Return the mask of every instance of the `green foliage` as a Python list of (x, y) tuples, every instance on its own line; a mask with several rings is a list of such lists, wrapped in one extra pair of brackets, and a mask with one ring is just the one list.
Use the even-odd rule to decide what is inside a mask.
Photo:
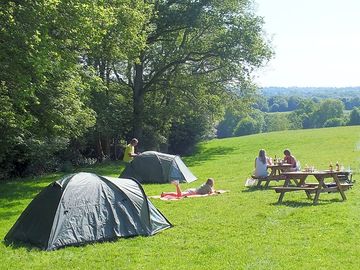
[(350, 118), (348, 124), (351, 125), (360, 125), (360, 112), (359, 108), (354, 108), (351, 112), (350, 114)]
[[(330, 161), (338, 161), (346, 167), (350, 166), (353, 170), (355, 180), (359, 180), (359, 140), (360, 126), (345, 127), (277, 132), (210, 141), (200, 144), (195, 155), (185, 158), (184, 162), (199, 179), (193, 183), (181, 185), (183, 189), (197, 187), (209, 177), (215, 178), (215, 188), (231, 191), (222, 195), (199, 198), (187, 198), (177, 201), (164, 201), (151, 199), (154, 205), (167, 217), (174, 227), (150, 237), (137, 237), (101, 243), (96, 243), (81, 247), (71, 247), (51, 252), (45, 252), (23, 246), (7, 246), (0, 242), (0, 267), (7, 269), (79, 269), (172, 269), (176, 265), (177, 269), (210, 269), (216, 269), (357, 269), (360, 262), (358, 241), (360, 234), (357, 229), (360, 225), (358, 215), (360, 191), (356, 182), (353, 188), (346, 192), (347, 200), (343, 201), (338, 193), (322, 193), (318, 205), (314, 206), (303, 191), (286, 194), (282, 205), (276, 204), (279, 196), (271, 189), (249, 189), (243, 186), (246, 179), (251, 175), (256, 157), (260, 148), (266, 149), (269, 156), (281, 156), (284, 149), (289, 147), (302, 164), (314, 165), (316, 169), (327, 169)], [(64, 175), (46, 175), (42, 178), (24, 179), (0, 183), (0, 238), (2, 239), (28, 204), (41, 189)], [(80, 169), (108, 176), (118, 176), (124, 165), (121, 161)], [(143, 186), (147, 195), (158, 195), (164, 191), (171, 191), (175, 188), (169, 184), (148, 184)], [(339, 251), (334, 253), (334, 246)], [(273, 185), (284, 184), (280, 182)]]
[[(201, 139), (213, 136), (212, 127), (224, 112), (225, 106), (235, 99), (246, 111), (255, 87), (252, 82), (252, 72), (265, 63), (273, 54), (262, 30), (263, 20), (252, 11), (251, 1), (135, 1), (119, 0), (111, 1), (72, 0), (26, 1), (6, 1), (2, 4), (0, 14), (0, 127), (2, 131), (0, 141), (0, 169), (5, 172), (1, 177), (29, 172), (40, 173), (62, 167), (61, 162), (81, 163), (84, 154), (101, 161), (110, 157), (117, 158), (119, 142), (135, 135), (140, 137), (140, 146), (158, 149), (169, 142), (170, 136), (175, 148), (181, 149), (178, 145), (188, 145), (190, 149)], [(200, 126), (195, 121), (202, 121)]]
[(243, 98), (242, 94), (251, 91), (254, 87), (251, 83), (251, 71), (266, 62), (271, 56), (271, 51), (261, 31), (262, 19), (251, 12), (249, 1), (221, 1), (193, 2), (189, 1), (171, 2), (156, 1), (153, 6), (153, 11), (149, 20), (144, 23), (143, 27), (146, 31), (147, 46), (139, 54), (138, 61), (119, 62), (116, 66), (121, 83), (128, 85), (133, 90), (133, 129), (134, 135), (141, 138), (144, 126), (159, 126), (160, 134), (169, 139), (171, 123), (180, 124), (188, 115), (186, 105), (190, 104), (195, 115), (202, 113), (211, 115), (206, 120), (209, 124), (215, 122), (220, 112), (224, 112), (224, 105), (219, 101), (227, 95), (231, 95), (231, 86), (235, 81), (241, 90), (238, 94)]
[(255, 120), (250, 117), (246, 117), (242, 119), (238, 122), (238, 123), (234, 130), (234, 136), (240, 136), (252, 134), (260, 133), (260, 127)]
[[(42, 168), (50, 167), (54, 168), (56, 162), (50, 165), (45, 165), (55, 159), (53, 155), (59, 150), (66, 147), (68, 140), (81, 136), (86, 129), (96, 123), (93, 111), (85, 106), (86, 92), (87, 88), (82, 79), (80, 67), (77, 62), (78, 50), (86, 47), (94, 35), (86, 33), (93, 32), (93, 28), (80, 19), (83, 8), (90, 12), (88, 5), (77, 6), (71, 5), (66, 1), (45, 3), (30, 1), (25, 1), (21, 3), (7, 2), (3, 7), (3, 11), (0, 15), (0, 24), (8, 26), (1, 29), (1, 58), (3, 62), (0, 68), (1, 80), (1, 93), (5, 112), (7, 127), (8, 132), (2, 139), (1, 146), (3, 155), (0, 159), (0, 166), (8, 173), (23, 173), (27, 166), (36, 168), (40, 164)], [(72, 16), (79, 19), (71, 20)], [(80, 31), (84, 36), (79, 35)], [(63, 16), (67, 16), (65, 21)]]
[(343, 118), (333, 118), (326, 120), (326, 122), (324, 123), (324, 127), (334, 127), (341, 126), (345, 124)]
[(288, 120), (288, 115), (284, 113), (273, 113), (269, 114), (266, 114), (265, 121), (266, 129), (265, 127), (264, 132), (268, 132), (285, 130), (289, 129), (290, 125), (289, 118)]
[(317, 127), (322, 127), (325, 123), (328, 120), (334, 118), (342, 118), (343, 116), (344, 107), (343, 103), (339, 100), (330, 99), (326, 99), (321, 102), (319, 106), (319, 109), (313, 113), (312, 117), (314, 122), (314, 126)]
[(236, 126), (241, 118), (239, 115), (235, 115), (235, 112), (228, 110), (226, 110), (226, 112), (224, 116), (224, 118), (217, 126), (217, 137), (220, 138), (232, 137), (234, 133), (234, 130)]
[(191, 154), (194, 150), (195, 144), (203, 140), (215, 137), (215, 131), (212, 126), (209, 120), (207, 115), (201, 114), (189, 114), (185, 121), (181, 122), (175, 122), (172, 126), (170, 132), (169, 141), (170, 145), (169, 150), (170, 153), (186, 155)]

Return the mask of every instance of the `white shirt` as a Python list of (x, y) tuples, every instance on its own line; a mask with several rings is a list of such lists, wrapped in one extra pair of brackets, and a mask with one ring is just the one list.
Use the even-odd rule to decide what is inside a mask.
[(257, 157), (255, 160), (255, 170), (254, 175), (257, 177), (264, 177), (268, 176), (267, 167), (267, 159), (265, 163), (265, 164)]

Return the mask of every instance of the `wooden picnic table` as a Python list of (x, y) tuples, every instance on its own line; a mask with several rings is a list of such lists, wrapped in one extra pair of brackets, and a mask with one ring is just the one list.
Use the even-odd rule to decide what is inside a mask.
[[(281, 173), (286, 177), (285, 182), (283, 187), (274, 187), (275, 191), (280, 194), (278, 202), (281, 203), (286, 192), (299, 191), (304, 191), (309, 199), (312, 199), (311, 194), (316, 193), (313, 199), (313, 203), (316, 204), (318, 201), (320, 194), (326, 192), (330, 193), (333, 192), (339, 192), (343, 200), (347, 200), (344, 191), (350, 188), (353, 184), (345, 183), (341, 183), (337, 175), (342, 175), (346, 172), (338, 171), (334, 171), (327, 170), (323, 171), (307, 171), (285, 172)], [(307, 183), (306, 180), (308, 176), (312, 176), (319, 182), (315, 183)], [(290, 180), (298, 180), (296, 186), (290, 186)], [(334, 181), (328, 185), (325, 181), (325, 179), (330, 179)]]
[(253, 175), (253, 178), (255, 178), (258, 180), (257, 187), (260, 187), (262, 182), (266, 182), (265, 187), (266, 189), (269, 185), (270, 181), (274, 181), (285, 180), (286, 178), (283, 174), (283, 172), (288, 170), (290, 169), (292, 165), (291, 164), (283, 163), (279, 163), (277, 164), (267, 165), (268, 170), (270, 170), (270, 172), (268, 176), (264, 177), (254, 177)]

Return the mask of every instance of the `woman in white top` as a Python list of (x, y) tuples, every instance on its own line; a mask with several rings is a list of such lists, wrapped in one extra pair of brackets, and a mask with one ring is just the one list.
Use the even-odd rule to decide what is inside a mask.
[(264, 177), (268, 176), (267, 167), (267, 165), (271, 165), (272, 164), (271, 159), (266, 156), (266, 153), (264, 149), (262, 149), (259, 151), (259, 155), (255, 160), (255, 171), (254, 173), (255, 177)]

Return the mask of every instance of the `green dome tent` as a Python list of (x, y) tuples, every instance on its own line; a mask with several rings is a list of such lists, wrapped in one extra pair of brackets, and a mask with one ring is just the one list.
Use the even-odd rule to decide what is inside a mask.
[(129, 163), (119, 177), (126, 178), (133, 178), (137, 179), (140, 183), (167, 183), (173, 180), (177, 180), (180, 182), (191, 182), (197, 179), (186, 166), (180, 158), (179, 156), (171, 155), (157, 152), (153, 151), (147, 151), (137, 156)]
[(140, 184), (136, 180), (104, 177), (89, 173), (79, 173), (66, 176), (43, 189), (33, 200), (24, 211), (5, 237), (5, 243), (21, 242), (31, 244), (45, 250), (52, 250), (71, 245), (78, 245), (93, 242), (109, 240), (119, 237), (127, 237), (140, 235), (149, 236), (172, 226), (164, 216), (153, 205), (147, 198)]

